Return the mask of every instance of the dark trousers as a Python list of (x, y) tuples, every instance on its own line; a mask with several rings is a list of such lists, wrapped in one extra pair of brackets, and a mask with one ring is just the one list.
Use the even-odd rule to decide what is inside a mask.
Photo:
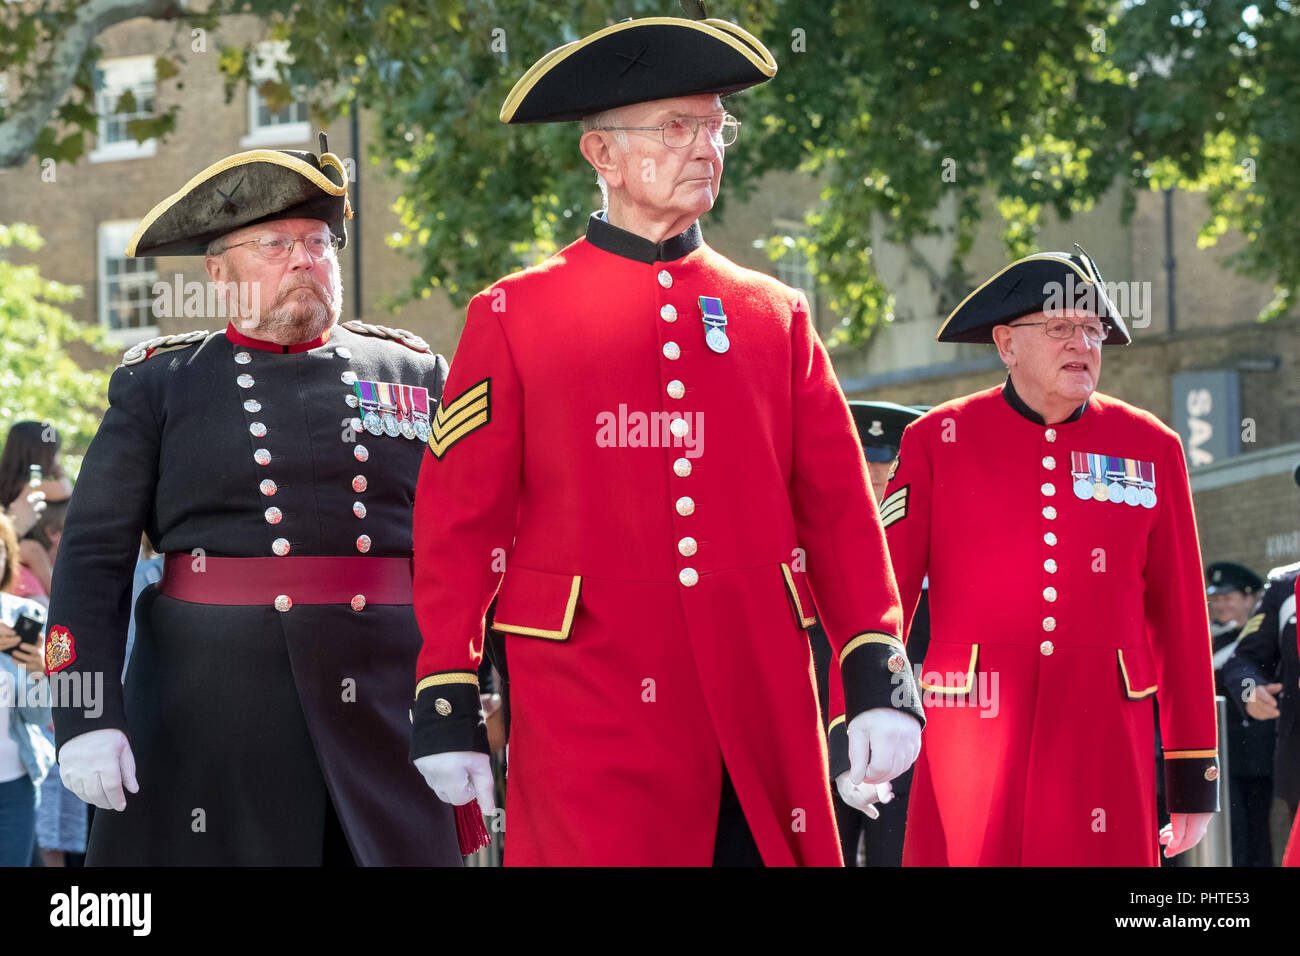
[(1273, 867), (1273, 860), (1269, 820), (1273, 794), (1272, 779), (1267, 777), (1259, 778), (1245, 778), (1231, 777), (1229, 783), (1231, 814), (1231, 837), (1234, 867)]
[(760, 867), (764, 865), (729, 776), (724, 767), (713, 866), (718, 867)]

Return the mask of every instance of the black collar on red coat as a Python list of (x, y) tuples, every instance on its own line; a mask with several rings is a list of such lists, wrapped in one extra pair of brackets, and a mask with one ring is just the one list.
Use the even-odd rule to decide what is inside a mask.
[(227, 338), (234, 344), (272, 352), (279, 352), (283, 354), (292, 354), (306, 351), (319, 347), (328, 341), (332, 328), (327, 330), (320, 336), (310, 341), (288, 345), (279, 344), (253, 338), (240, 333), (230, 321), (225, 332)]
[(660, 243), (656, 243), (613, 225), (604, 218), (604, 212), (593, 212), (588, 222), (586, 237), (587, 241), (598, 248), (616, 255), (649, 264), (657, 262), (670, 262), (681, 258), (702, 245), (702, 236), (698, 221), (692, 224), (687, 230)]
[[(1038, 425), (1043, 425), (1047, 424), (1040, 414), (1026, 404), (1013, 387), (1010, 376), (1009, 375), (1002, 389), (1002, 395), (1012, 409), (1028, 420)], [(1061, 424), (1077, 421), (1086, 411), (1089, 403), (1085, 401), (1066, 419)]]

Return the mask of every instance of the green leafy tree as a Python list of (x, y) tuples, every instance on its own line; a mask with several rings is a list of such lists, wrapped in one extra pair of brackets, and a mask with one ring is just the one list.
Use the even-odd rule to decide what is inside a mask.
[[(742, 196), (772, 170), (815, 176), (824, 189), (801, 244), (823, 282), (848, 339), (863, 339), (893, 307), (877, 271), (873, 243), (914, 249), (917, 238), (951, 227), (957, 238), (950, 261), (926, 262), (941, 307), (952, 305), (970, 283), (960, 266), (989, 198), (996, 206), (1009, 256), (1033, 248), (1043, 214), (1072, 217), (1118, 184), (1130, 212), (1139, 191), (1172, 187), (1205, 192), (1212, 211), (1199, 236), (1204, 245), (1235, 228), (1248, 240), (1233, 260), (1243, 270), (1278, 284), (1270, 315), (1287, 310), (1300, 281), (1300, 193), (1293, 188), (1295, 143), (1300, 137), (1300, 11), (1293, 0), (980, 0), (900, 4), (892, 0), (753, 0), (712, 6), (711, 13), (744, 23), (771, 45), (781, 67), (777, 79), (728, 104), (745, 122), (743, 139), (729, 156), (725, 198)], [(392, 167), (402, 187), (400, 239), (419, 268), (408, 295), (421, 296), (440, 286), (459, 304), (496, 277), (577, 236), (591, 200), (593, 178), (577, 153), (572, 126), (503, 127), (495, 117), (514, 80), (543, 52), (622, 17), (677, 13), (666, 0), (554, 3), (529, 0), (342, 0), (324, 5), (273, 0), (212, 0), (198, 13), (182, 0), (48, 0), (36, 15), (24, 4), (0, 7), (0, 56), (15, 55), (34, 83), (0, 121), (0, 133), (26, 131), (40, 117), (39, 133), (0, 149), (0, 166), (37, 154), (68, 158), (85, 147), (79, 136), (94, 125), (87, 81), (97, 53), (91, 32), (75, 65), (69, 35), (91, 31), (91, 11), (175, 19), (179, 37), (237, 11), (264, 17), (271, 38), (288, 40), (294, 60), (259, 88), (275, 104), (306, 88), (316, 119), (326, 122), (361, 106), (377, 115), (379, 136), (368, 148), (368, 160)], [(220, 52), (230, 96), (252, 79), (252, 49), (230, 47)], [(160, 59), (159, 79), (165, 82), (185, 60), (183, 42)], [(169, 113), (132, 131), (140, 136), (166, 134)], [(40, 52), (62, 50), (61, 72), (42, 68)], [(55, 73), (68, 81), (42, 118)]]
[[(43, 243), (33, 226), (21, 225), (0, 226), (0, 396), (0, 441), (15, 421), (36, 420), (53, 424), (63, 440), (65, 466), (75, 476), (82, 457), (101, 419), (109, 372), (103, 370), (104, 361), (97, 356), (114, 354), (102, 346), (103, 332), (79, 323), (60, 306), (81, 296), (81, 287), (65, 285), (43, 278), (35, 266), (15, 264), (7, 260), (7, 250), (14, 248), (37, 251)], [(95, 367), (85, 368), (75, 360), (80, 357)]]

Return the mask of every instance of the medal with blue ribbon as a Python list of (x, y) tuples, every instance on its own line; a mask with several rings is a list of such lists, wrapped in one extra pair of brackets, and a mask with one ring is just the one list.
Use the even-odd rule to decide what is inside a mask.
[(699, 301), (702, 312), (702, 320), (706, 329), (706, 343), (711, 350), (721, 355), (729, 350), (730, 343), (725, 330), (727, 323), (727, 318), (723, 311), (720, 299), (715, 297), (700, 296)]

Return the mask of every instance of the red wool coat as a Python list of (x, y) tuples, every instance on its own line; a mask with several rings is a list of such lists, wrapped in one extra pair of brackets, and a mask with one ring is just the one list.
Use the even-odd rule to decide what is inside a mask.
[[(1293, 867), (1300, 867), (1300, 814), (1294, 822), (1283, 860), (1283, 866)], [(1300, 604), (1300, 577), (1296, 583), (1297, 603)], [(1295, 693), (1297, 688), (1288, 688), (1284, 690)]]
[[(473, 299), (421, 472), (415, 508), (415, 608), (425, 643), (419, 659), (412, 756), (484, 747), (474, 674), (482, 654), (485, 612), (496, 595), (494, 627), (506, 637), (512, 713), (506, 823), (508, 864), (707, 864), (712, 860), (724, 763), (766, 864), (840, 864), (806, 627), (814, 620), (814, 597), (837, 651), (848, 647), (850, 702), (856, 709), (889, 704), (889, 657), (901, 650), (898, 596), (850, 414), (801, 295), (768, 277), (740, 268), (701, 243), (697, 226), (657, 246), (596, 219), (586, 236), (535, 268), (505, 278)], [(720, 298), (731, 348), (721, 355), (706, 346), (700, 295)]]
[(1177, 435), (1145, 411), (1098, 393), (1073, 420), (1048, 427), (1010, 391), (994, 388), (938, 406), (908, 428), (880, 510), (908, 624), (928, 572), (932, 634), (921, 677), (927, 724), (911, 792), (904, 865), (1157, 865), (1152, 696), (1158, 698), (1169, 810), (1200, 813), (1217, 809), (1217, 746), (1211, 647), (1199, 549), (1183, 452)]

